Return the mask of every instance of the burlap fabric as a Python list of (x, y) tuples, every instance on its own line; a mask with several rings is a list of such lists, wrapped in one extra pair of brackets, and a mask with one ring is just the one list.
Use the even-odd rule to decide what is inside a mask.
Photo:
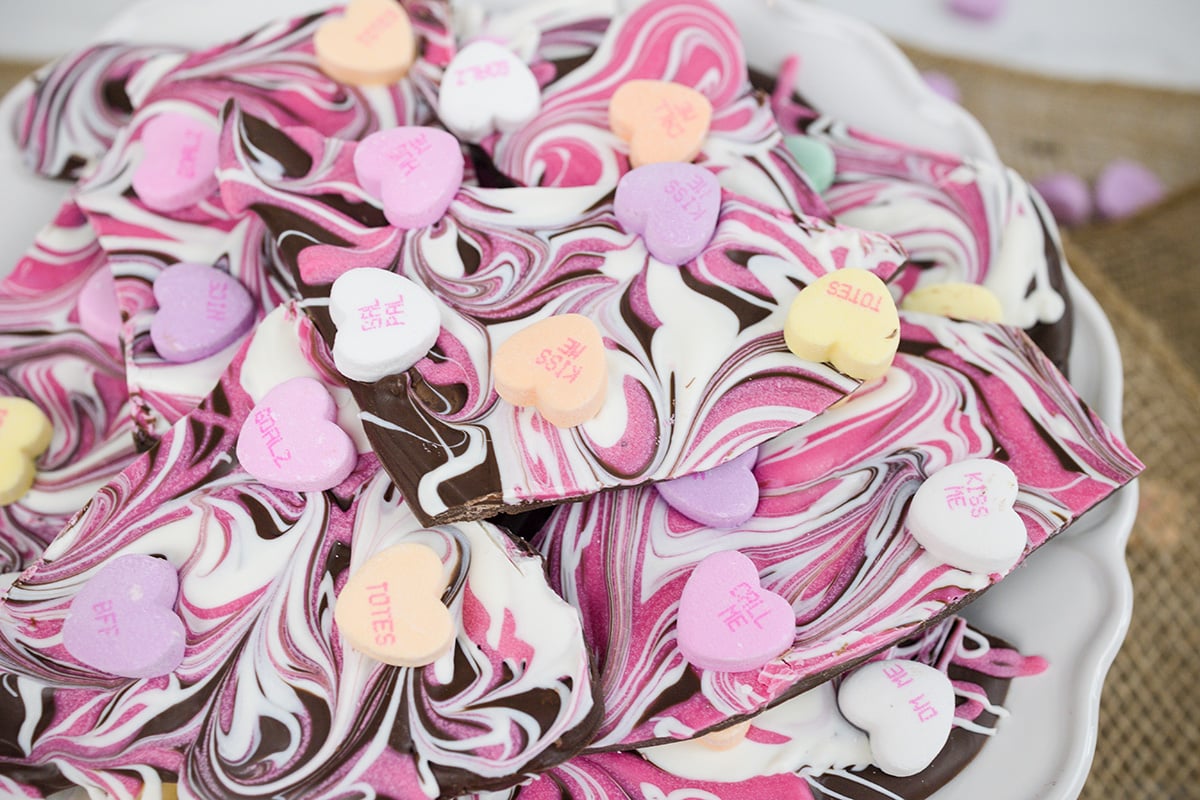
[[(1167, 201), (1131, 220), (1089, 225), (1066, 233), (1071, 265), (1110, 315), (1125, 359), (1125, 426), (1129, 443), (1149, 467), (1141, 483), (1141, 510), (1127, 551), (1136, 597), (1130, 633), (1111, 670), (1102, 699), (1098, 751), (1082, 797), (1086, 800), (1177, 800), (1200, 797), (1200, 551), (1200, 315), (1195, 308), (1200, 300), (1200, 95), (1118, 86), (1064, 82), (912, 51), (910, 55), (920, 68), (941, 70), (959, 82), (963, 103), (991, 133), (1004, 160), (1030, 179), (1062, 168), (1092, 178), (1114, 157), (1134, 157), (1154, 169), (1172, 191)], [(0, 91), (12, 85), (33, 65), (0, 65)]]

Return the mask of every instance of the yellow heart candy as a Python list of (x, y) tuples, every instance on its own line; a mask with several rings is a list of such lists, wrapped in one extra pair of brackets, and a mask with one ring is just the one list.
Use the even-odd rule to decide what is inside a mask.
[(355, 649), (379, 661), (397, 666), (418, 667), (432, 663), (449, 651), (455, 642), (457, 627), (441, 598), (447, 584), (441, 560), (433, 549), (423, 544), (410, 542), (394, 546), (373, 556), (349, 579), (336, 602), (335, 619), (341, 632)]
[(22, 498), (32, 485), (36, 474), (35, 461), (49, 446), (53, 432), (51, 421), (36, 405), (27, 399), (15, 397), (0, 397), (0, 506), (10, 505)]
[(893, 362), (899, 341), (899, 319), (895, 304), (886, 286), (874, 273), (860, 269), (843, 269), (823, 276), (800, 292), (791, 305), (785, 324), (785, 340), (790, 350), (799, 357), (813, 361), (826, 361), (845, 374), (860, 380), (869, 380), (883, 375)]
[(751, 726), (750, 721), (744, 721), (733, 726), (709, 733), (699, 737), (698, 742), (708, 749), (716, 751), (727, 751), (739, 745), (744, 741)]
[(492, 365), (496, 391), (503, 399), (516, 406), (535, 406), (546, 419), (557, 427), (574, 427), (594, 417), (603, 406), (607, 387), (607, 363), (600, 331), (590, 319), (578, 314), (562, 314), (541, 320), (518, 332), (496, 349)]
[(696, 90), (681, 84), (658, 80), (630, 80), (621, 85), (611, 98), (609, 109), (610, 127), (617, 136), (630, 143), (630, 160), (634, 168), (652, 163), (671, 161), (690, 162), (699, 153), (707, 135), (712, 115), (712, 106), (708, 99)]
[(953, 283), (934, 284), (913, 290), (901, 300), (901, 309), (908, 311), (923, 312), (956, 319), (998, 323), (1002, 320), (1003, 310), (1000, 300), (989, 289), (979, 284), (952, 282)]
[(393, 83), (403, 78), (415, 59), (416, 42), (409, 18), (403, 7), (394, 0), (350, 0), (343, 16), (329, 19), (314, 33), (314, 47), (318, 63), (323, 71), (336, 80), (353, 85), (376, 85)]

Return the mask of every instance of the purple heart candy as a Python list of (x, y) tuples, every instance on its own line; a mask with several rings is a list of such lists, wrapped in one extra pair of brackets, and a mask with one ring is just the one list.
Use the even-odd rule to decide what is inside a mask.
[(641, 234), (652, 257), (669, 264), (681, 265), (697, 257), (709, 243), (716, 227), (720, 208), (720, 186), (713, 172), (694, 164), (679, 162), (661, 162), (646, 165), (630, 171), (619, 180), (614, 201), (614, 212), (621, 225), (630, 232)]
[(246, 288), (229, 274), (208, 265), (193, 263), (180, 263), (168, 268), (155, 279), (153, 290), (159, 308), (151, 324), (150, 334), (157, 353), (165, 360), (176, 363), (189, 363), (215, 354), (237, 340), (253, 326), (255, 315), (255, 304)]
[(990, 21), (1002, 12), (1006, 5), (1005, 0), (949, 0), (948, 7), (951, 11), (959, 15), (982, 21)]
[(1079, 176), (1068, 172), (1055, 172), (1042, 177), (1033, 182), (1033, 186), (1041, 196), (1055, 218), (1060, 224), (1068, 226), (1083, 224), (1090, 219), (1093, 209), (1090, 190), (1085, 180)]
[(1110, 163), (1097, 178), (1095, 188), (1096, 209), (1104, 219), (1117, 219), (1129, 216), (1161, 200), (1165, 193), (1164, 186), (1158, 177), (1144, 165), (1128, 159), (1119, 159)]
[(182, 662), (185, 649), (185, 629), (174, 609), (178, 588), (178, 573), (169, 562), (152, 556), (136, 554), (118, 557), (102, 567), (87, 583), (72, 602), (62, 629), (63, 645), (74, 658), (102, 672), (129, 678), (148, 678), (169, 674)]
[(725, 463), (706, 471), (690, 474), (656, 484), (659, 493), (672, 508), (694, 521), (713, 528), (731, 528), (741, 525), (753, 516), (759, 502), (759, 488), (752, 470), (757, 460), (758, 448), (754, 448)]

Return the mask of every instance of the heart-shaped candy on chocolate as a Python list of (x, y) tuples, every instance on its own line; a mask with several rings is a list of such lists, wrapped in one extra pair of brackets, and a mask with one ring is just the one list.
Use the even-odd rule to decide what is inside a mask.
[(165, 360), (177, 363), (190, 363), (217, 353), (242, 337), (254, 325), (255, 305), (249, 293), (239, 281), (227, 273), (208, 265), (195, 263), (180, 263), (166, 269), (154, 280), (153, 291), (159, 307), (151, 323), (150, 336), (157, 352)]
[(749, 558), (736, 550), (707, 555), (695, 568), (687, 580), (681, 597), (676, 628), (679, 648), (685, 659), (695, 667), (726, 672), (736, 672), (760, 668), (791, 647), (795, 634), (795, 615), (791, 606), (783, 597), (761, 586), (757, 568)]
[(367, 192), (381, 200), (386, 218), (393, 226), (404, 229), (427, 226), (442, 218), (462, 184), (464, 164), (459, 142), (450, 134), (432, 127), (407, 126), (377, 132), (367, 137), (356, 148), (353, 159), (357, 180)]
[(324, 22), (314, 35), (313, 44), (319, 66), (327, 75), (341, 82), (356, 85), (381, 85), (395, 82), (403, 78), (415, 60), (416, 41), (409, 17), (401, 4), (395, 0), (351, 0), (346, 6), (344, 15)]
[(162, 212), (175, 212), (194, 205), (215, 192), (219, 185), (215, 173), (218, 163), (218, 132), (212, 124), (179, 112), (165, 112), (155, 116), (144, 125), (141, 133), (142, 159), (132, 176), (132, 186), (137, 195), (149, 208)]
[(759, 448), (755, 448), (709, 470), (690, 474), (655, 484), (660, 495), (677, 511), (695, 521), (713, 528), (732, 528), (741, 525), (753, 516), (759, 502), (759, 488), (752, 470), (756, 463)]
[(867, 732), (874, 763), (888, 774), (900, 777), (913, 775), (928, 767), (944, 746), (949, 736), (955, 712), (955, 695), (949, 676), (936, 669), (920, 662), (901, 660), (874, 661), (858, 668), (843, 681), (838, 690), (838, 706), (847, 720)]
[(69, 653), (80, 661), (103, 672), (129, 678), (148, 678), (169, 674), (182, 662), (185, 650), (185, 629), (174, 609), (178, 591), (178, 574), (168, 561), (147, 555), (131, 554), (114, 559), (100, 568), (75, 597), (62, 627), (62, 643)]
[(242, 466), (264, 485), (295, 491), (321, 491), (335, 487), (348, 477), (357, 463), (357, 451), (351, 438), (336, 424), (337, 408), (332, 396), (319, 381), (308, 377), (296, 377), (283, 382), (271, 389), (254, 408), (242, 425), (236, 447), (236, 454)]
[(24, 398), (5, 396), (0, 398), (0, 506), (6, 506), (16, 502), (27, 493), (34, 481), (36, 474), (35, 460), (49, 447), (53, 432), (52, 423), (45, 413), (34, 403)]
[(518, 129), (537, 116), (541, 108), (541, 90), (530, 68), (509, 49), (494, 41), (480, 40), (468, 44), (457, 53), (447, 68), (439, 88), (438, 103), (438, 117), (458, 138), (477, 143), (495, 131), (508, 132)]
[(610, 129), (618, 136), (630, 144), (630, 162), (635, 167), (666, 161), (689, 162), (698, 155), (707, 136), (712, 116), (711, 102), (695, 89), (668, 81), (639, 79), (624, 82), (611, 97), (609, 108)]
[(649, 251), (656, 259), (672, 265), (684, 264), (700, 255), (711, 239), (717, 224), (721, 198), (720, 186), (714, 174), (705, 168), (690, 163), (662, 162), (633, 169), (620, 179), (614, 198), (614, 214), (626, 230), (641, 235)]
[(391, 547), (371, 557), (347, 582), (336, 602), (335, 619), (342, 633), (355, 649), (384, 663), (400, 666), (419, 667), (432, 663), (450, 650), (456, 638), (457, 625), (441, 598), (447, 584), (442, 562), (436, 553), (424, 544), (409, 542)]
[(790, 350), (799, 357), (816, 362), (829, 362), (841, 372), (859, 380), (869, 380), (883, 375), (892, 364), (899, 342), (899, 319), (895, 304), (886, 286), (875, 274), (865, 270), (848, 268), (828, 273), (801, 290), (790, 307), (785, 324), (785, 340)]
[(440, 330), (440, 314), (437, 304), (427, 290), (410, 280), (387, 270), (369, 267), (353, 269), (345, 273), (334, 282), (330, 295), (330, 316), (337, 328), (332, 354), (340, 373), (354, 380), (370, 382), (408, 369), (427, 353), (436, 341)]
[(902, 298), (900, 306), (903, 310), (933, 314), (955, 319), (999, 323), (1003, 317), (1003, 307), (998, 297), (985, 286), (979, 284), (958, 282), (933, 284), (915, 289)]
[(587, 317), (577, 314), (564, 314), (545, 318), (516, 333), (497, 348), (492, 363), (496, 391), (503, 399), (516, 406), (535, 406), (545, 419), (559, 427), (571, 427), (579, 425), (595, 416), (603, 406), (607, 389), (607, 362), (602, 338), (596, 325)]
[(80, 326), (84, 332), (97, 341), (115, 350), (120, 350), (120, 334), (122, 322), (117, 300), (113, 272), (105, 262), (87, 279), (80, 291), (76, 304)]
[(935, 557), (956, 568), (980, 574), (1006, 573), (1020, 560), (1027, 543), (1027, 528), (1013, 507), (1018, 491), (1018, 482), (1012, 470), (1001, 462), (989, 459), (969, 459), (945, 466), (926, 479), (917, 490), (908, 510), (907, 525), (914, 538)]

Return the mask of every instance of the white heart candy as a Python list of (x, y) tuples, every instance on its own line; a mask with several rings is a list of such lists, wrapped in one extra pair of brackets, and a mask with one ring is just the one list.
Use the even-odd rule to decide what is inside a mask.
[(446, 69), (439, 91), (438, 111), (441, 121), (461, 139), (478, 142), (496, 130), (507, 132), (519, 128), (535, 117), (541, 109), (541, 91), (536, 79), (527, 65), (510, 50), (493, 41), (474, 41), (459, 51)]
[(332, 353), (336, 366), (343, 375), (354, 380), (372, 382), (408, 369), (427, 353), (436, 341), (441, 326), (439, 309), (433, 297), (422, 287), (408, 279), (384, 269), (367, 267), (349, 270), (336, 279), (330, 292), (330, 315), (337, 329)]
[(980, 574), (1006, 573), (1018, 562), (1028, 541), (1025, 524), (1013, 509), (1018, 489), (1017, 477), (1005, 464), (989, 459), (970, 459), (946, 466), (925, 480), (916, 492), (908, 512), (907, 523), (912, 536), (935, 557), (956, 568)]
[(947, 675), (934, 668), (918, 662), (901, 660), (887, 660), (869, 663), (857, 669), (843, 681), (838, 691), (838, 706), (846, 720), (868, 732), (873, 762), (886, 773), (900, 777), (913, 775), (928, 767), (944, 746), (949, 736), (955, 711), (955, 699), (953, 687)]

